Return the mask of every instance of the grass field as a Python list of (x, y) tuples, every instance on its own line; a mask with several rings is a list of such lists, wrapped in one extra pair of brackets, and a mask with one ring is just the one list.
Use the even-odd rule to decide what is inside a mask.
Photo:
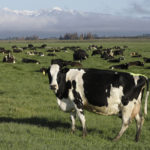
[[(100, 39), (102, 40), (86, 41), (33, 41), (0, 41), (0, 46), (10, 50), (12, 45), (16, 45), (19, 47), (26, 46), (31, 43), (35, 46), (39, 46), (44, 43), (47, 44), (47, 48), (36, 51), (41, 51), (45, 53), (45, 57), (35, 56), (29, 56), (24, 53), (28, 51), (28, 49), (21, 53), (14, 53), (16, 60), (16, 64), (3, 63), (2, 60), (4, 55), (0, 53), (0, 150), (74, 150), (80, 150), (84, 149), (89, 150), (117, 150), (127, 150), (146, 150), (150, 149), (150, 98), (148, 102), (148, 115), (146, 116), (140, 140), (137, 144), (134, 140), (136, 129), (135, 121), (134, 120), (122, 137), (118, 142), (112, 142), (112, 138), (116, 136), (120, 129), (122, 120), (115, 116), (105, 116), (99, 115), (85, 111), (85, 114), (88, 134), (86, 138), (82, 138), (82, 129), (79, 121), (77, 118), (77, 129), (74, 135), (71, 132), (71, 126), (70, 115), (61, 111), (57, 105), (55, 96), (51, 90), (49, 90), (48, 77), (37, 71), (42, 67), (49, 67), (51, 58), (61, 58), (67, 60), (72, 60), (73, 51), (68, 51), (68, 53), (60, 52), (56, 53), (57, 57), (52, 57), (46, 56), (46, 50), (51, 47), (79, 46), (85, 50), (90, 44), (101, 45), (106, 48), (110, 47), (127, 45), (128, 49), (124, 52), (125, 58), (121, 63), (138, 60), (143, 61), (143, 58), (131, 58), (130, 53), (135, 51), (139, 53), (144, 57), (150, 57), (150, 39)], [(82, 62), (83, 67), (88, 68), (94, 68), (107, 69), (113, 64), (101, 59), (99, 55), (91, 56), (91, 51), (87, 51), (90, 56), (87, 60)], [(147, 62), (143, 67), (133, 66), (126, 70), (121, 70), (123, 71), (144, 74), (150, 78), (150, 69), (146, 69), (150, 66)], [(42, 64), (25, 64), (21, 62), (22, 58), (31, 58), (39, 60)]]

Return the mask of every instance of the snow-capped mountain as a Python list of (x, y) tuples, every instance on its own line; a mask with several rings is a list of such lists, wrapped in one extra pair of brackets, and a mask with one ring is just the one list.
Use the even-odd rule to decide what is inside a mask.
[(4, 37), (19, 36), (27, 36), (35, 34), (44, 37), (49, 37), (54, 35), (58, 35), (68, 32), (75, 32), (84, 33), (89, 32), (101, 34), (102, 36), (106, 35), (132, 35), (146, 33), (150, 33), (150, 27), (149, 29), (150, 19), (148, 18), (141, 18), (125, 17), (117, 15), (105, 14), (96, 13), (90, 12), (81, 12), (74, 10), (65, 10), (58, 7), (54, 7), (53, 9), (33, 10), (14, 10), (7, 8), (0, 9), (0, 38)]

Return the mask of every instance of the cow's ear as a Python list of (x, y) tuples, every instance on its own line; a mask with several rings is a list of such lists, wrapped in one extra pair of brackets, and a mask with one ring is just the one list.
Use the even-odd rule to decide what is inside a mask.
[(61, 73), (67, 73), (69, 69), (70, 68), (63, 68), (61, 71)]

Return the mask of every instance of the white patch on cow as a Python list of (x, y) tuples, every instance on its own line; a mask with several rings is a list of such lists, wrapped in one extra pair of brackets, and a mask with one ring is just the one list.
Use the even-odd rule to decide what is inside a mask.
[(107, 93), (108, 90), (106, 88), (105, 92)]
[(133, 76), (135, 84), (136, 86), (139, 79), (139, 76)]
[(118, 73), (119, 72), (115, 72), (116, 76)]
[(72, 101), (71, 101), (68, 99), (62, 98), (64, 99), (59, 100), (61, 99), (57, 98), (57, 102), (62, 111), (69, 112), (70, 112), (74, 109), (74, 105), (73, 105)]
[(51, 85), (56, 85), (56, 90), (55, 91), (56, 93), (58, 89), (57, 76), (58, 73), (60, 68), (59, 65), (55, 64), (53, 64), (52, 66), (51, 64), (50, 73), (52, 77), (52, 80)]
[(111, 85), (110, 93), (110, 97), (107, 98), (108, 104), (108, 109), (107, 107), (108, 112), (105, 113), (112, 114), (117, 114), (120, 110), (119, 111), (120, 107), (119, 109), (121, 103), (121, 99), (124, 94), (123, 93), (123, 87), (121, 86), (118, 87), (120, 88), (114, 87)]
[[(79, 92), (79, 93), (81, 97), (81, 99), (85, 100), (83, 99), (86, 99), (82, 97), (86, 97), (84, 95), (83, 80), (82, 77), (85, 72), (84, 70), (80, 69), (81, 70), (77, 69), (71, 69), (67, 72), (66, 77), (66, 81), (68, 81), (68, 80), (72, 82), (73, 81), (77, 82), (76, 83), (76, 91)], [(70, 89), (69, 92), (69, 98), (72, 100), (74, 100), (74, 97), (72, 91), (74, 89)]]
[(100, 107), (89, 104), (88, 101), (85, 101), (84, 105), (85, 109), (86, 109), (93, 112), (104, 115), (107, 115), (118, 114), (121, 108), (121, 99), (123, 95), (123, 87), (121, 86), (118, 88), (114, 87), (111, 85), (110, 93), (110, 97), (107, 98), (108, 104), (108, 106), (104, 106)]
[[(140, 109), (141, 101), (142, 93), (141, 91), (137, 99), (133, 99), (132, 101), (128, 101), (130, 102), (125, 106), (124, 106), (122, 111), (123, 119), (126, 123), (129, 119), (129, 117), (131, 122), (131, 118), (132, 119), (139, 113)], [(135, 107), (140, 107), (138, 109)]]

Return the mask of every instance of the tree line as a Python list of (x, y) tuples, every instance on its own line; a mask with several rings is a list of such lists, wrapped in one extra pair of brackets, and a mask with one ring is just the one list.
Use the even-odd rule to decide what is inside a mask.
[(84, 33), (86, 34), (81, 33), (83, 34), (73, 33), (68, 33), (64, 34), (64, 36), (61, 35), (59, 38), (59, 40), (85, 40), (96, 39), (97, 37), (97, 35), (93, 34), (89, 32), (90, 33)]

